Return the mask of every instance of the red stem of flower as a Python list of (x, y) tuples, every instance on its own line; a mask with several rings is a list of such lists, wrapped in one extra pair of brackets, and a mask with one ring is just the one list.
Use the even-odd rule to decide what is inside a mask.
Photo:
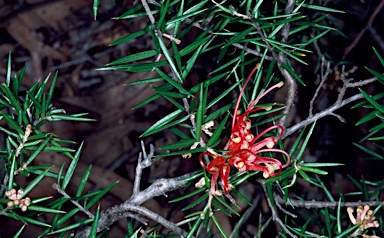
[(263, 149), (256, 152), (258, 155), (258, 153), (267, 152), (278, 152), (283, 154), (287, 157), (287, 161), (286, 164), (285, 164), (281, 167), (283, 168), (287, 167), (290, 163), (290, 157), (288, 153), (283, 150), (277, 149)]
[(235, 125), (235, 122), (237, 113), (241, 99), (242, 96), (244, 92), (246, 86), (250, 80), (252, 76), (255, 72), (256, 70), (260, 68), (260, 66), (258, 63), (249, 75), (243, 86), (239, 95), (238, 98), (237, 102), (235, 107), (234, 114), (232, 122), (232, 132)]
[(252, 144), (262, 136), (268, 132), (276, 128), (279, 128), (280, 130), (279, 135), (276, 139), (275, 137), (275, 141), (278, 141), (281, 137), (284, 132), (284, 130), (282, 126), (278, 125), (273, 125), (275, 126), (272, 126), (266, 129), (256, 136), (250, 143), (251, 144)]

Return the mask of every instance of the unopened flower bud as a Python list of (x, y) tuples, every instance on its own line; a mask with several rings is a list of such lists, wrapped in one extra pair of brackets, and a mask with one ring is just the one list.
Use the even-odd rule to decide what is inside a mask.
[(358, 212), (356, 213), (362, 213), (363, 209), (363, 206), (358, 206), (356, 211)]
[(16, 199), (13, 201), (15, 206), (16, 206), (20, 204), (20, 200), (18, 199)]
[(353, 207), (348, 207), (347, 210), (348, 215), (352, 223), (352, 224), (356, 224), (356, 219), (353, 215), (354, 209)]
[(24, 213), (27, 209), (27, 206), (23, 205), (25, 206), (21, 206), (21, 209)]
[(354, 210), (353, 207), (348, 207), (347, 210), (348, 213), (353, 213)]
[(28, 197), (27, 196), (24, 200), (24, 204), (27, 206), (29, 206), (31, 203), (31, 199)]
[(20, 199), (24, 193), (24, 191), (22, 190), (18, 190), (16, 197), (18, 199)]
[(14, 205), (14, 201), (8, 201), (7, 203), (7, 207), (13, 207)]
[(374, 221), (373, 223), (375, 227), (379, 227), (379, 222), (378, 221)]
[(373, 214), (373, 211), (372, 210), (368, 210), (367, 214), (370, 218)]

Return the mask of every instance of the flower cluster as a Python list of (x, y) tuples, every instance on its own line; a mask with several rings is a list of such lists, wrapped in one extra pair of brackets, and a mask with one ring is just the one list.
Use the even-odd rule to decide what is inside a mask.
[[(371, 210), (369, 205), (365, 205), (364, 207), (362, 206), (358, 206), (356, 210), (357, 214), (356, 217), (353, 216), (354, 208), (350, 207), (347, 208), (347, 212), (351, 221), (354, 225), (358, 223), (360, 223), (360, 227), (359, 227), (361, 232), (371, 227), (379, 227), (379, 222), (374, 219), (377, 219), (373, 215), (373, 211)], [(363, 235), (364, 237), (368, 237), (375, 238), (379, 236), (372, 236)]]
[[(273, 89), (281, 87), (283, 83), (278, 83), (267, 90), (261, 95), (254, 100), (250, 102), (244, 113), (242, 113), (238, 110), (241, 98), (246, 85), (257, 68), (257, 66), (249, 76), (242, 89), (235, 107), (235, 114), (232, 123), (231, 136), (224, 149), (227, 151), (224, 155), (220, 155), (213, 152), (204, 152), (200, 154), (199, 159), (200, 163), (205, 170), (212, 175), (211, 182), (211, 193), (214, 195), (221, 195), (221, 191), (215, 190), (217, 180), (220, 175), (225, 194), (230, 192), (230, 187), (228, 180), (231, 166), (237, 168), (241, 173), (248, 170), (255, 171), (262, 171), (265, 178), (267, 178), (278, 175), (284, 167), (288, 166), (290, 162), (290, 157), (285, 151), (278, 149), (272, 149), (284, 133), (283, 127), (279, 125), (272, 126), (266, 129), (257, 135), (251, 134), (251, 122), (247, 115), (259, 110), (270, 110), (271, 107), (264, 106), (254, 107), (259, 100)], [(286, 164), (282, 165), (280, 161), (274, 158), (264, 157), (259, 154), (265, 152), (276, 152), (284, 154), (287, 160)], [(264, 135), (277, 128), (279, 133), (277, 137), (271, 136), (261, 139)], [(212, 157), (212, 160), (207, 166), (203, 160), (204, 156)]]
[(5, 193), (7, 197), (11, 200), (7, 204), (8, 207), (19, 206), (22, 211), (24, 212), (28, 209), (27, 208), (31, 203), (31, 199), (28, 197), (21, 199), (21, 198), (24, 193), (24, 191), (20, 189), (21, 190), (16, 191), (16, 189), (11, 189)]

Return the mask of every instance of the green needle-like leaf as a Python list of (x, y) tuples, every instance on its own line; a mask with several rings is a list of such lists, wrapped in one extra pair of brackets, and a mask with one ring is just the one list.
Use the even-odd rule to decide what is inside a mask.
[(9, 53), (8, 58), (7, 67), (6, 76), (6, 80), (5, 84), (9, 87), (10, 86), (11, 72), (11, 53)]
[(198, 142), (200, 141), (201, 129), (203, 119), (205, 114), (204, 95), (204, 89), (203, 84), (201, 84), (199, 96), (198, 107), (196, 115), (196, 132), (195, 130), (196, 136), (196, 142)]
[(304, 140), (303, 144), (302, 144), (298, 153), (296, 157), (296, 161), (300, 161), (302, 155), (303, 155), (305, 148), (307, 148), (307, 145), (310, 138), (314, 129), (316, 122), (316, 120), (312, 125), (305, 139)]
[(188, 205), (181, 210), (184, 211), (194, 207), (195, 206), (206, 200), (208, 197), (209, 196), (208, 193), (205, 193), (205, 194), (193, 201)]
[(382, 113), (384, 113), (384, 106), (383, 106), (376, 102), (373, 98), (360, 88), (359, 89), (359, 90), (361, 93), (370, 104), (371, 102), (372, 106), (373, 106)]
[(159, 148), (159, 149), (164, 150), (171, 150), (178, 149), (182, 148), (189, 147), (195, 143), (195, 139), (186, 139), (184, 140), (183, 140), (176, 142), (173, 143)]
[(94, 219), (88, 219), (86, 220), (72, 224), (62, 228), (49, 233), (50, 235), (55, 234), (56, 234), (68, 231), (68, 230), (72, 230), (78, 227), (86, 225), (94, 221), (92, 220)]
[(156, 28), (159, 30), (163, 31), (166, 28), (163, 25), (165, 18), (165, 17), (168, 12), (170, 1), (171, 0), (166, 0), (165, 5), (164, 2), (161, 4), (160, 15), (160, 17), (158, 21), (157, 22)]
[(61, 186), (64, 191), (71, 180), (77, 165), (83, 145), (83, 143), (82, 142), (80, 146), (78, 149), (75, 154), (74, 159), (72, 159), (70, 166), (69, 164), (68, 170), (67, 170)]
[(174, 199), (168, 202), (172, 203), (184, 200), (193, 196), (206, 190), (207, 188), (204, 186), (188, 194), (178, 198)]
[(17, 238), (20, 237), (20, 236), (26, 225), (23, 225), (19, 230), (13, 237), (13, 238)]
[(185, 150), (172, 152), (161, 154), (156, 154), (155, 157), (162, 157), (167, 156), (182, 155), (187, 154), (200, 153), (206, 151), (206, 148), (204, 147), (201, 147), (197, 148), (189, 150)]
[(37, 206), (33, 205), (29, 205), (31, 206), (28, 206), (28, 210), (31, 211), (35, 211), (47, 213), (67, 213), (65, 212), (60, 210), (48, 208), (46, 207)]
[(41, 151), (43, 151), (48, 143), (51, 139), (52, 138), (48, 137), (42, 142), (40, 146), (35, 149), (34, 150), (34, 151), (31, 156), (30, 156), (26, 162), (26, 165), (28, 165), (39, 155)]
[(31, 182), (30, 182), (26, 188), (24, 188), (24, 192), (20, 199), (25, 197), (36, 185), (40, 183), (43, 178), (47, 176), (46, 175), (53, 166), (52, 164), (51, 166), (38, 176)]
[(380, 62), (382, 65), (383, 67), (384, 65), (384, 59), (383, 58), (377, 50), (373, 47), (374, 52), (380, 61)]
[(228, 238), (228, 236), (227, 236), (225, 231), (219, 222), (214, 215), (211, 217), (215, 224), (218, 229), (223, 237)]
[(192, 96), (189, 92), (182, 87), (178, 82), (176, 82), (167, 75), (162, 71), (160, 69), (156, 68), (155, 71), (164, 79), (170, 84), (177, 89), (182, 93), (189, 95), (187, 96)]
[(86, 206), (86, 209), (89, 209), (98, 201), (114, 187), (119, 181), (117, 181), (113, 183), (106, 188), (101, 191), (98, 192), (97, 195), (96, 195), (91, 199), (92, 200), (88, 202)]
[(14, 154), (12, 152), (10, 156), (12, 162), (10, 171), (9, 176), (8, 182), (7, 191), (11, 190), (13, 187), (14, 178), (16, 167), (16, 158)]
[(100, 214), (100, 204), (99, 204), (94, 218), (93, 221), (90, 232), (89, 237), (94, 238), (96, 237), (98, 225)]
[(154, 133), (158, 131), (159, 127), (164, 126), (164, 125), (169, 123), (175, 118), (183, 112), (181, 109), (179, 109), (175, 111), (164, 117), (158, 121), (146, 130), (140, 137), (143, 137)]
[(89, 165), (86, 170), (85, 170), (79, 185), (78, 189), (76, 193), (76, 197), (80, 197), (81, 196), (88, 181), (88, 179), (92, 169), (92, 165)]
[(178, 82), (182, 82), (182, 79), (178, 71), (177, 70), (176, 66), (173, 60), (171, 55), (166, 46), (162, 40), (163, 39), (159, 36), (157, 36), (157, 37), (160, 47), (170, 66), (178, 81)]
[(96, 20), (98, 7), (100, 2), (100, 0), (94, 0), (93, 3), (93, 10), (94, 20)]
[(155, 50), (147, 50), (149, 51), (144, 51), (124, 57), (106, 64), (108, 66), (112, 66), (116, 65), (129, 63), (134, 61), (138, 61), (144, 59), (145, 59), (158, 55), (158, 52)]
[(2, 116), (10, 126), (18, 132), (20, 136), (23, 136), (24, 134), (24, 130), (22, 129), (21, 128), (9, 115), (3, 112), (0, 112), (0, 116)]
[(281, 66), (287, 70), (297, 81), (298, 79), (298, 82), (304, 86), (306, 86), (304, 82), (301, 79), (291, 67), (284, 63), (282, 63)]
[(367, 67), (365, 67), (366, 69), (376, 77), (377, 77), (378, 80), (384, 84), (384, 75), (381, 74)]
[(229, 114), (227, 114), (227, 115), (220, 123), (213, 133), (210, 139), (208, 140), (207, 145), (209, 147), (213, 145), (219, 138), (229, 117)]

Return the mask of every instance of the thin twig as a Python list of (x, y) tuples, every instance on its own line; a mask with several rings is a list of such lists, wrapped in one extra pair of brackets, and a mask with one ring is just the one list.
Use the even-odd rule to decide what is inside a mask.
[(293, 218), (297, 218), (297, 215), (294, 214), (288, 211), (284, 208), (282, 207), (280, 203), (276, 203), (276, 206), (284, 213), (292, 217)]
[(153, 26), (155, 26), (155, 20), (153, 14), (152, 14), (150, 9), (146, 0), (141, 0), (143, 6), (150, 21)]
[[(326, 61), (324, 55), (322, 58), (321, 69), (321, 81), (318, 86), (311, 101), (310, 102), (309, 117), (313, 116), (313, 105), (316, 98), (320, 90), (328, 76), (330, 72), (330, 62)], [(324, 68), (326, 68), (325, 72), (324, 73)], [(325, 67), (325, 62), (326, 62), (326, 66)]]
[(344, 96), (346, 92), (348, 82), (350, 81), (345, 78), (345, 65), (342, 66), (342, 70), (340, 76), (340, 77), (343, 82), (343, 86), (340, 90), (338, 97), (335, 103), (336, 104), (340, 103)]
[(71, 198), (65, 191), (61, 189), (61, 188), (58, 184), (54, 183), (53, 185), (52, 183), (52, 188), (54, 188), (56, 190), (66, 198), (67, 198), (76, 206), (83, 212), (88, 215), (89, 218), (93, 219), (94, 217), (94, 215), (90, 212), (87, 210), (81, 205), (76, 201), (72, 199)]
[[(263, 56), (263, 54), (255, 50), (248, 48), (247, 47), (242, 45), (238, 43), (234, 43), (231, 45), (235, 47), (243, 50), (253, 55), (261, 57)], [(192, 21), (191, 19), (187, 18), (186, 17), (185, 21), (187, 24), (191, 24), (195, 27), (205, 31), (206, 29), (207, 31), (208, 27), (204, 27), (202, 26), (198, 23)], [(266, 56), (263, 58), (270, 61), (274, 59), (272, 56)], [(215, 33), (211, 30), (209, 30), (210, 35)]]
[[(154, 154), (154, 147), (151, 143), (150, 146), (150, 151), (148, 155), (147, 154), (145, 150), (145, 146), (143, 141), (141, 141), (141, 145), (142, 151), (139, 155), (138, 162), (136, 169), (134, 184), (133, 189), (133, 194), (138, 193), (140, 189), (140, 184), (142, 172), (142, 170), (152, 165), (152, 158)], [(144, 160), (143, 158), (144, 156)]]
[[(242, 45), (238, 43), (234, 43), (231, 45), (240, 49), (242, 49), (247, 52), (253, 55), (261, 57), (263, 56), (263, 54), (259, 52)], [(265, 60), (269, 60), (270, 61), (274, 59), (272, 56), (265, 56), (264, 58)]]
[[(151, 145), (149, 154), (146, 153), (144, 143), (141, 141), (142, 153), (140, 153), (138, 165), (136, 171), (134, 186), (134, 191), (131, 197), (127, 200), (119, 205), (109, 208), (101, 213), (98, 223), (98, 231), (100, 231), (107, 228), (115, 222), (123, 218), (130, 217), (141, 220), (138, 221), (145, 222), (144, 220), (136, 215), (131, 214), (131, 212), (136, 212), (145, 216), (161, 224), (165, 227), (184, 237), (187, 233), (175, 224), (167, 220), (149, 209), (139, 206), (149, 200), (155, 197), (163, 195), (167, 192), (182, 188), (186, 185), (185, 180), (194, 174), (193, 172), (177, 178), (167, 179), (163, 178), (157, 180), (146, 189), (142, 191), (139, 190), (142, 171), (145, 168), (151, 165), (152, 158), (154, 154), (154, 147)], [(86, 227), (76, 233), (76, 237), (88, 237), (91, 227)]]
[[(289, 199), (290, 204), (295, 207), (301, 207), (309, 209), (312, 208), (335, 208), (339, 206), (339, 203), (341, 207), (356, 207), (361, 206), (368, 205), (372, 207), (378, 206), (384, 203), (380, 201), (369, 201), (349, 202), (336, 202), (316, 201), (306, 201), (293, 199)], [(274, 196), (274, 201), (277, 203), (285, 205), (287, 205), (282, 197), (277, 195), (278, 196)]]
[(180, 44), (181, 42), (180, 40), (168, 34), (164, 33), (163, 34), (160, 30), (156, 30), (155, 26), (156, 22), (154, 17), (152, 13), (146, 0), (141, 0), (143, 6), (150, 21), (153, 26), (155, 33), (159, 35), (161, 37), (165, 37), (173, 41), (177, 44)]
[[(286, 83), (288, 87), (288, 91), (287, 96), (285, 102), (285, 106), (282, 112), (284, 116), (278, 120), (278, 124), (282, 126), (285, 129), (287, 126), (288, 121), (287, 120), (289, 116), (294, 105), (294, 102), (297, 90), (297, 84), (295, 80), (289, 72), (284, 68), (282, 66), (283, 63), (286, 64), (286, 55), (282, 52), (276, 54), (273, 48), (267, 40), (261, 28), (256, 22), (252, 21), (254, 27), (258, 32), (262, 40), (266, 45), (268, 49), (272, 54), (273, 58), (275, 59), (279, 69), (284, 78)], [(289, 33), (290, 25), (289, 23), (286, 23), (282, 29), (281, 32), (282, 37), (281, 42), (284, 43), (287, 41)], [(287, 14), (291, 13), (293, 9), (295, 4), (295, 0), (289, 0), (286, 7), (285, 12)]]
[(264, 180), (260, 179), (258, 179), (258, 181), (261, 185), (264, 191), (265, 196), (267, 200), (267, 201), (272, 213), (272, 220), (278, 223), (287, 234), (293, 238), (297, 238), (297, 236), (292, 233), (285, 225), (279, 217), (276, 211), (271, 202), (267, 192), (266, 187), (264, 183)]
[[(258, 195), (253, 199), (252, 203), (252, 207), (251, 205), (242, 216), (241, 220), (240, 221), (242, 222), (238, 222), (234, 228), (233, 229), (234, 231), (238, 231), (240, 229), (241, 225), (245, 224), (255, 209), (256, 209), (257, 205), (261, 199), (261, 198), (260, 194), (256, 194)], [(232, 233), (229, 238), (239, 237), (237, 236), (240, 234), (235, 233), (232, 232)]]
[[(246, 15), (238, 13), (233, 6), (229, 6), (229, 7), (231, 11), (235, 16), (243, 18), (243, 19), (248, 20), (252, 19), (252, 16), (250, 15)], [(214, 2), (213, 0), (211, 1)]]
[(1, 160), (0, 163), (1, 166), (5, 166), (3, 167), (5, 174), (5, 175), (1, 185), (0, 186), (0, 197), (2, 197), (7, 186), (8, 181), (9, 177), (8, 172), (6, 167), (6, 163), (5, 160)]
[(377, 78), (375, 77), (368, 79), (362, 80), (358, 82), (352, 83), (350, 83), (350, 80), (346, 80), (343, 75), (344, 75), (344, 70), (342, 70), (341, 74), (344, 84), (342, 89), (339, 94), (338, 98), (334, 104), (326, 109), (316, 114), (311, 116), (311, 115), (306, 119), (302, 121), (287, 129), (282, 137), (282, 139), (283, 139), (292, 134), (296, 131), (306, 126), (323, 117), (331, 115), (337, 117), (340, 121), (345, 122), (345, 120), (340, 116), (336, 114), (334, 114), (334, 111), (346, 105), (347, 104), (357, 100), (363, 98), (363, 95), (359, 93), (351, 97), (344, 100), (341, 99), (344, 95), (347, 88), (359, 87), (373, 82), (377, 80)]
[(127, 210), (139, 213), (140, 214), (145, 216), (150, 219), (159, 223), (166, 228), (176, 233), (185, 237), (188, 233), (184, 230), (180, 228), (175, 224), (174, 223), (167, 220), (161, 216), (154, 212), (144, 207), (136, 205), (127, 204), (123, 207)]
[(277, 65), (280, 67), (282, 63), (282, 62), (276, 53), (273, 49), (273, 48), (267, 40), (263, 31), (259, 25), (254, 21), (251, 18), (254, 28), (256, 29), (262, 40), (266, 45), (268, 49), (271, 53), (273, 57), (276, 61)]
[(347, 86), (349, 88), (356, 87), (360, 87), (376, 81), (378, 80), (376, 79), (378, 78), (374, 77), (373, 78), (362, 80), (358, 82), (353, 83), (349, 83), (348, 81)]
[(378, 44), (383, 51), (384, 49), (384, 39), (382, 39), (381, 34), (375, 30), (371, 25), (369, 28), (369, 30), (373, 39)]
[(31, 130), (32, 126), (29, 124), (28, 124), (25, 130), (24, 137), (23, 135), (23, 139), (20, 143), (16, 151), (15, 156), (16, 157), (18, 157), (19, 156), (21, 151), (24, 147), (25, 142), (27, 141), (30, 134), (31, 134)]
[(6, 213), (11, 207), (6, 207), (5, 209), (0, 211), (0, 216)]
[[(101, 213), (100, 218), (98, 224), (98, 230), (103, 230), (110, 226), (115, 222), (123, 218), (125, 218), (127, 213), (132, 212), (137, 212), (144, 215), (150, 219), (155, 218), (154, 221), (159, 222), (159, 218), (167, 227), (167, 228), (180, 235), (187, 234), (175, 224), (171, 222), (165, 222), (163, 218), (157, 214), (145, 208), (140, 206), (140, 205), (149, 200), (155, 197), (159, 196), (164, 195), (168, 192), (182, 188), (187, 184), (184, 180), (194, 175), (195, 173), (194, 171), (193, 173), (189, 173), (179, 177), (175, 178), (166, 179), (164, 178), (156, 180), (155, 182), (146, 189), (135, 194), (134, 194), (126, 201), (117, 206), (111, 207)], [(75, 237), (88, 237), (91, 227), (87, 227), (77, 232)]]
[(365, 33), (372, 25), (372, 24), (378, 13), (380, 13), (384, 5), (384, 1), (382, 0), (379, 5), (375, 8), (375, 10), (370, 17), (366, 25), (359, 33), (355, 38), (351, 45), (346, 48), (345, 49), (342, 59), (345, 59), (346, 57), (350, 52), (358, 43), (361, 39)]
[(295, 132), (308, 125), (319, 119), (332, 114), (334, 111), (346, 105), (347, 104), (357, 100), (363, 98), (363, 94), (357, 94), (340, 102), (340, 104), (337, 104), (330, 107), (302, 121), (287, 129), (281, 139), (283, 139), (287, 137)]
[[(297, 82), (292, 76), (285, 68), (279, 67), (281, 74), (282, 74), (286, 81), (285, 81), (288, 87), (288, 90), (285, 103), (285, 107), (282, 112), (283, 117), (279, 119), (278, 124), (282, 126), (283, 126), (284, 130), (288, 125), (288, 118), (294, 105), (294, 101), (296, 96), (297, 88)], [(286, 43), (288, 39), (290, 28), (290, 24), (286, 23), (282, 29), (281, 32), (282, 40), (281, 38), (281, 43)], [(296, 3), (296, 1), (294, 0), (288, 0), (285, 11), (285, 14), (290, 14), (293, 10)], [(286, 55), (282, 52), (279, 53), (279, 58), (282, 63), (286, 63)]]

